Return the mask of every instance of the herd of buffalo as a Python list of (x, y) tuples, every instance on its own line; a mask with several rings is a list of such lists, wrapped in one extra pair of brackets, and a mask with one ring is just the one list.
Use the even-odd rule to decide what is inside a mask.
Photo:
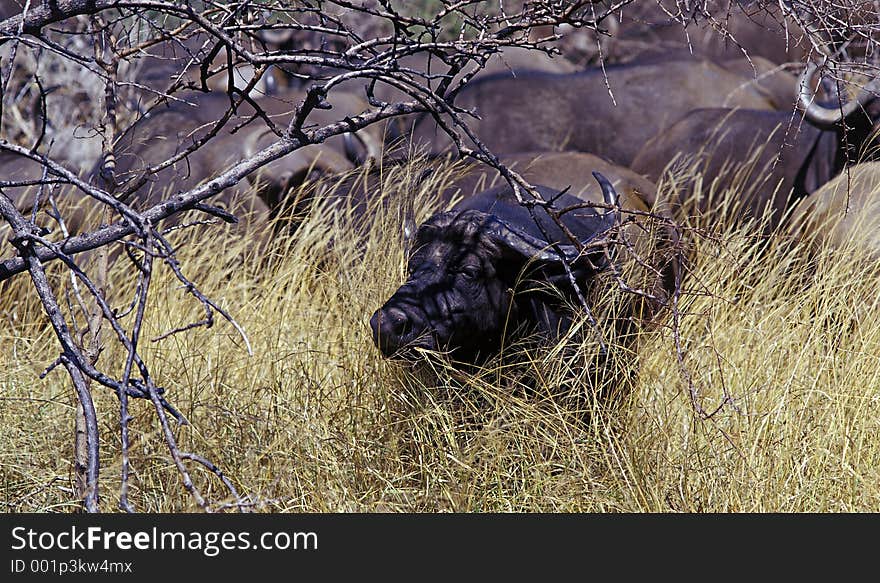
[[(761, 218), (765, 229), (821, 229), (824, 241), (843, 242), (854, 223), (877, 211), (869, 200), (880, 184), (880, 162), (870, 162), (871, 143), (880, 115), (880, 100), (874, 99), (875, 81), (862, 82), (863, 90), (842, 106), (829, 97), (812, 60), (809, 43), (763, 12), (750, 13), (744, 8), (726, 21), (737, 42), (720, 42), (717, 31), (661, 21), (617, 22), (605, 66), (578, 67), (561, 56), (513, 48), (499, 51), (456, 96), (455, 105), (478, 114), (468, 124), (486, 147), (530, 184), (542, 200), (523, 203), (530, 195), (501, 178), (493, 168), (472, 162), (442, 196), (456, 204), (424, 221), (411, 236), (407, 280), (370, 318), (374, 341), (384, 356), (410, 358), (423, 349), (446, 351), (456, 361), (475, 363), (497, 352), (513, 331), (536, 330), (551, 339), (568, 333), (578, 306), (588, 305), (592, 287), (612, 276), (637, 292), (627, 319), (649, 319), (666, 304), (682, 277), (673, 252), (677, 234), (669, 225), (692, 213), (711, 212), (725, 190), (736, 191), (736, 208), (727, 219)], [(287, 196), (315, 179), (343, 174), (368, 161), (380, 165), (393, 140), (396, 152), (420, 150), (436, 160), (456, 149), (436, 118), (428, 114), (401, 117), (294, 151), (211, 200), (237, 212), (243, 223), (266, 222), (292, 204)], [(117, 177), (130, 177), (171, 157), (196, 140), (229, 109), (229, 96), (220, 91), (191, 93), (152, 109), (124, 132), (115, 147)], [(265, 126), (229, 124), (204, 147), (154, 175), (135, 195), (133, 205), (147, 208), (171, 192), (185, 191), (260, 150), (276, 138)], [(331, 90), (326, 99), (333, 108), (315, 110), (309, 121), (322, 126), (370, 108), (363, 84)], [(306, 94), (303, 85), (281, 83), (254, 100), (282, 128)], [(167, 83), (169, 54), (140, 62), (138, 84)], [(35, 178), (33, 166), (5, 153), (0, 162), (4, 180)], [(398, 97), (393, 88), (376, 84), (377, 98), (389, 102)], [(244, 119), (253, 114), (251, 105), (243, 102), (236, 113)], [(16, 202), (25, 209), (29, 199), (23, 193)], [(425, 66), (416, 59), (406, 67)]]
[[(749, 58), (712, 47), (688, 51), (651, 52), (622, 63), (571, 72), (553, 60), (535, 60), (520, 69), (481, 76), (458, 93), (456, 105), (479, 113), (471, 127), (482, 142), (536, 186), (541, 198), (566, 211), (557, 222), (540, 206), (524, 206), (508, 184), (472, 193), (446, 213), (437, 214), (422, 225), (413, 242), (406, 281), (370, 319), (375, 342), (386, 356), (407, 356), (419, 349), (445, 350), (466, 363), (497, 352), (512, 330), (534, 329), (551, 339), (565, 335), (571, 324), (571, 306), (583, 305), (583, 294), (600, 285), (600, 272), (623, 273), (635, 263), (643, 268), (623, 283), (641, 299), (621, 315), (626, 320), (651, 318), (676, 291), (682, 273), (673, 252), (676, 234), (662, 225), (648, 228), (639, 220), (648, 211), (680, 221), (692, 213), (714, 213), (726, 220), (758, 219), (765, 233), (782, 228), (794, 233), (808, 229), (821, 240), (839, 245), (880, 211), (870, 201), (880, 182), (880, 163), (869, 161), (880, 112), (876, 81), (864, 81), (858, 94), (844, 105), (828, 97), (806, 51), (799, 76), (788, 71), (790, 52), (757, 54), (779, 30), (764, 22), (750, 21), (766, 34), (747, 47), (748, 35), (741, 37)], [(432, 117), (424, 116), (413, 123), (412, 140), (438, 155), (454, 146)], [(880, 249), (866, 230), (860, 242)]]

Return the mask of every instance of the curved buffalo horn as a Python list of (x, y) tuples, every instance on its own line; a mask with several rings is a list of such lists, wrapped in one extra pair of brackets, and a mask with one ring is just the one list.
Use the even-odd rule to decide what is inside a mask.
[(562, 253), (562, 257), (553, 249), (549, 243), (518, 229), (514, 228), (499, 220), (495, 220), (491, 231), (495, 238), (511, 249), (528, 258), (534, 258), (548, 262), (559, 262), (563, 260), (570, 263), (578, 257), (578, 250), (572, 245), (558, 245), (557, 247)]
[(597, 210), (602, 218), (602, 225), (597, 233), (601, 233), (610, 229), (620, 222), (620, 215), (619, 196), (610, 181), (604, 175), (594, 170), (592, 174), (599, 184), (602, 190), (604, 202), (612, 208), (603, 211)]
[(287, 43), (295, 40), (295, 33), (292, 29), (284, 28), (280, 28), (278, 29), (262, 29), (258, 31), (259, 38), (265, 42), (275, 46), (276, 49), (281, 46)]
[(262, 149), (260, 145), (261, 141), (271, 130), (267, 128), (260, 131), (254, 131), (247, 133), (242, 146), (242, 151), (246, 158), (251, 158)]
[[(512, 227), (496, 219), (494, 233), (497, 238), (513, 249), (526, 256), (534, 256), (544, 261), (559, 261), (563, 259), (569, 262), (576, 260), (579, 255), (577, 247), (568, 244), (556, 246), (564, 257), (550, 249), (549, 243), (518, 229)], [(619, 196), (610, 181), (599, 172), (593, 171), (592, 174), (599, 184), (603, 194), (604, 203), (613, 208), (602, 211), (598, 210), (601, 222), (593, 236), (588, 240), (580, 242), (584, 245), (604, 234), (618, 224), (620, 217)]]
[[(526, 257), (535, 258), (541, 261), (556, 263), (563, 261), (570, 263), (574, 262), (581, 256), (577, 247), (570, 244), (560, 244), (553, 247), (548, 242), (519, 229), (513, 227), (500, 220), (494, 219), (489, 229), (493, 236), (509, 248)], [(615, 223), (604, 225), (589, 239), (581, 242), (582, 246), (598, 238), (608, 231)]]
[[(368, 160), (376, 161), (380, 159), (382, 154), (382, 148), (372, 139), (365, 134), (358, 132), (343, 132), (344, 149), (346, 157), (349, 161), (356, 165), (362, 164)], [(357, 139), (366, 155), (362, 156), (355, 144), (355, 139)]]
[(278, 78), (275, 76), (283, 73), (276, 73), (276, 71), (280, 71), (274, 64), (270, 64), (264, 74), (263, 81), (266, 95), (279, 95)]
[(834, 129), (846, 118), (876, 97), (875, 92), (880, 90), (880, 78), (874, 79), (863, 88), (855, 98), (839, 107), (828, 108), (816, 102), (816, 96), (810, 86), (811, 80), (818, 69), (818, 65), (813, 62), (809, 62), (799, 82), (799, 95), (798, 104), (804, 113), (806, 119), (821, 129)]
[[(345, 156), (350, 161), (355, 164), (360, 164), (362, 161), (354, 142), (355, 136), (350, 132), (344, 132), (342, 135), (343, 139)], [(361, 142), (362, 146), (363, 142)]]
[(593, 176), (599, 184), (603, 194), (603, 198), (606, 204), (613, 208), (607, 210), (602, 214), (606, 214), (609, 212), (618, 210), (619, 195), (618, 194), (609, 180), (600, 173), (596, 171), (592, 171)]

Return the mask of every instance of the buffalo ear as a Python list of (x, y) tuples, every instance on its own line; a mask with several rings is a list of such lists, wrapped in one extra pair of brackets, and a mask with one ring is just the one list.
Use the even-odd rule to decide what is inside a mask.
[(374, 138), (365, 132), (346, 132), (342, 134), (344, 149), (346, 159), (355, 166), (359, 166), (371, 162), (377, 162), (382, 156), (382, 146), (376, 142)]

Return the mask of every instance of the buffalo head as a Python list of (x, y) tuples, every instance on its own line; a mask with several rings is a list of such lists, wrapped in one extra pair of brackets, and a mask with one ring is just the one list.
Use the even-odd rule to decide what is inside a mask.
[[(616, 210), (581, 208), (565, 215), (564, 224), (581, 242), (580, 252), (559, 230), (548, 238), (542, 235), (551, 231), (538, 221), (515, 223), (508, 218), (516, 215), (516, 201), (502, 200), (497, 194), (485, 199), (493, 202), (480, 211), (472, 201), (464, 208), (434, 215), (417, 230), (408, 266), (408, 279), (373, 315), (370, 322), (375, 343), (386, 357), (410, 358), (420, 349), (449, 351), (456, 361), (473, 362), (498, 350), (507, 333), (527, 324), (552, 337), (568, 323), (566, 297), (575, 298), (572, 280), (582, 287), (600, 270), (607, 266), (612, 256), (608, 244), (620, 216)], [(597, 174), (607, 204), (613, 207), (617, 204), (617, 194), (605, 178)]]

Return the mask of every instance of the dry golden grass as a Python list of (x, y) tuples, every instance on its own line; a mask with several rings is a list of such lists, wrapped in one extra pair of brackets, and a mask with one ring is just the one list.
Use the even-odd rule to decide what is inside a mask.
[[(880, 307), (877, 300), (880, 268), (857, 248), (813, 251), (806, 242), (777, 237), (761, 244), (743, 228), (698, 238), (682, 303), (683, 374), (668, 324), (640, 338), (637, 373), (614, 405), (586, 397), (586, 414), (574, 414), (572, 400), (558, 396), (560, 384), (575, 393), (588, 393), (589, 376), (574, 357), (554, 348), (509, 350), (513, 355), (472, 374), (456, 372), (438, 358), (416, 370), (383, 360), (372, 343), (367, 319), (403, 279), (404, 259), (399, 198), (419, 169), (400, 168), (386, 177), (387, 205), (376, 204), (374, 220), (363, 230), (344, 212), (318, 212), (293, 236), (279, 236), (258, 259), (233, 234), (178, 233), (185, 270), (210, 295), (231, 311), (247, 331), (255, 356), (249, 357), (237, 332), (225, 321), (142, 346), (153, 373), (191, 424), (175, 429), (182, 449), (204, 455), (217, 463), (259, 512), (391, 511), (720, 512), (876, 511), (880, 506), (880, 441), (877, 436), (880, 377)], [(73, 393), (62, 369), (39, 381), (39, 372), (57, 356), (54, 338), (21, 276), (0, 298), (0, 482), (7, 511), (71, 511), (78, 505), (71, 492)], [(168, 456), (153, 411), (145, 402), (133, 403), (131, 497), (139, 512), (196, 510)], [(102, 509), (115, 510), (119, 481), (118, 403), (108, 390), (96, 388), (101, 431)], [(159, 272), (149, 308), (145, 339), (200, 317), (200, 306), (182, 295), (165, 269)], [(217, 505), (227, 500), (219, 480), (193, 466), (197, 486)], [(432, 210), (430, 181), (415, 198), (420, 220)], [(692, 378), (697, 400), (708, 413), (723, 405), (711, 418), (700, 417), (691, 401), (687, 377)], [(104, 367), (120, 366), (123, 353), (114, 346), (100, 357)], [(123, 270), (114, 270), (112, 292), (119, 299), (128, 286)]]

